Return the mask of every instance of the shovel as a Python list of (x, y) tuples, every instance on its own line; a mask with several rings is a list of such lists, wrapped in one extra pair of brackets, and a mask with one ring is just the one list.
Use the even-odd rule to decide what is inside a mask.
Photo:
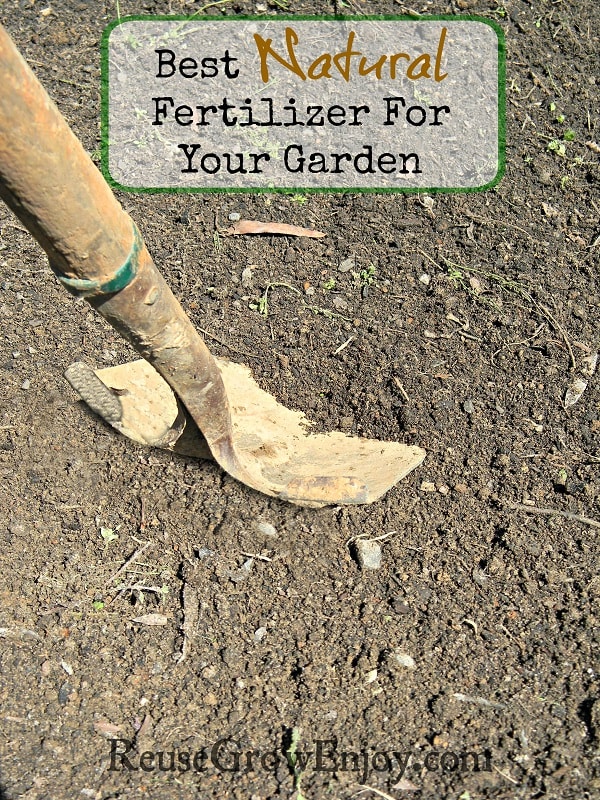
[(84, 400), (113, 427), (138, 442), (196, 456), (214, 458), (223, 469), (243, 483), (263, 493), (304, 506), (371, 503), (424, 460), (423, 449), (398, 443), (349, 437), (341, 433), (311, 434), (304, 415), (284, 407), (256, 384), (247, 367), (213, 357), (153, 263), (137, 229), (7, 35), (0, 26), (0, 195), (42, 246), (59, 281), (74, 294), (85, 298), (145, 359), (97, 372), (82, 364), (72, 365), (65, 375)]

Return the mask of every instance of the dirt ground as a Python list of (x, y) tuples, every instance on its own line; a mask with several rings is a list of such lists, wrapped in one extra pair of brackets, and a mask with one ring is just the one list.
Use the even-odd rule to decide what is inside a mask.
[[(393, 3), (353, 1), (342, 12), (482, 14), (500, 23), (507, 41), (507, 166), (499, 186), (484, 193), (433, 195), (433, 207), (417, 195), (120, 195), (164, 275), (215, 353), (250, 365), (261, 386), (309, 416), (320, 428), (417, 444), (428, 450), (425, 463), (378, 502), (364, 507), (303, 509), (261, 496), (222, 473), (215, 465), (144, 448), (122, 438), (84, 407), (62, 377), (74, 359), (105, 366), (129, 360), (133, 352), (92, 310), (59, 287), (40, 248), (3, 205), (0, 209), (0, 570), (0, 798), (307, 798), (600, 798), (600, 689), (598, 685), (598, 561), (600, 426), (598, 370), (577, 402), (565, 409), (567, 387), (590, 368), (599, 344), (600, 162), (600, 6), (593, 0), (526, 0)], [(100, 36), (118, 13), (192, 13), (200, 1), (2, 0), (0, 18), (94, 159), (100, 143)], [(315, 227), (328, 233), (324, 240), (214, 236), (230, 213)], [(250, 308), (272, 282), (315, 287), (309, 303), (332, 313), (314, 313), (287, 287), (272, 290), (267, 317)], [(380, 568), (361, 569), (350, 539), (383, 537)], [(268, 12), (333, 13), (329, 2), (271, 1)], [(256, 13), (266, 6), (220, 0), (201, 14)], [(133, 621), (148, 614), (164, 615), (161, 627)], [(253, 287), (242, 286), (241, 272), (251, 264)], [(188, 630), (186, 659), (181, 660), (184, 621)], [(359, 274), (366, 269), (373, 279), (366, 290)], [(353, 270), (338, 270), (351, 257)]]

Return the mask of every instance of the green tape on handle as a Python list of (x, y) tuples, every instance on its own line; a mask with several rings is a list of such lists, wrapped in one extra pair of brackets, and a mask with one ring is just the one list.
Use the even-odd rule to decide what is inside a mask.
[(71, 293), (84, 298), (96, 296), (113, 294), (122, 290), (133, 280), (137, 273), (139, 255), (143, 245), (143, 241), (135, 223), (133, 223), (133, 244), (129, 255), (127, 259), (108, 281), (101, 283), (97, 280), (78, 279), (72, 278), (56, 273), (58, 279)]

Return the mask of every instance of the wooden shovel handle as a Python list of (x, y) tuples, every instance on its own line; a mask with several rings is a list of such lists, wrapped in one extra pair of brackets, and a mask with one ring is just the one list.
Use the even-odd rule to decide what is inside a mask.
[[(94, 282), (98, 285), (110, 284), (116, 273), (130, 258), (135, 239), (133, 221), (124, 211), (94, 164), (20, 54), (4, 29), (0, 25), (0, 195), (43, 247), (54, 270), (72, 281)], [(205, 437), (217, 461), (229, 472), (252, 486), (233, 449), (230, 410), (221, 375), (213, 357), (154, 265), (142, 241), (138, 241), (136, 256), (136, 277), (117, 293), (87, 297), (91, 304), (154, 366), (184, 403)]]
[(0, 193), (46, 251), (53, 268), (71, 277), (95, 280), (111, 276), (117, 267), (125, 261), (132, 245), (132, 224), (103, 178), (62, 116), (16, 48), (5, 30), (0, 26), (0, 170), (1, 182)]

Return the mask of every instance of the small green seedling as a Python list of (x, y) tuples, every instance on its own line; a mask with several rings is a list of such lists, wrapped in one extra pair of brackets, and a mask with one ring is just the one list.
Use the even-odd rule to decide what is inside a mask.
[(298, 765), (297, 748), (301, 736), (301, 732), (299, 728), (296, 727), (292, 729), (290, 745), (286, 753), (288, 764), (293, 771), (294, 779), (294, 788), (297, 793), (297, 800), (306, 800), (301, 790), (302, 770)]
[(550, 141), (547, 147), (548, 151), (554, 152), (561, 157), (565, 157), (566, 153), (566, 148), (563, 142), (559, 140), (555, 139)]
[(449, 280), (453, 281), (456, 286), (460, 285), (464, 286), (463, 273), (458, 269), (452, 266), (447, 266), (447, 272)]
[(92, 606), (94, 610), (98, 612), (103, 610), (105, 608), (105, 604), (102, 600), (97, 600), (92, 603)]
[(576, 133), (573, 129), (569, 129), (564, 132), (563, 137), (564, 141), (574, 141), (576, 137)]
[(304, 205), (307, 201), (308, 200), (307, 196), (303, 194), (296, 193), (294, 194), (293, 194), (291, 198), (291, 202), (296, 204), (300, 206)]
[(323, 283), (323, 288), (328, 291), (330, 291), (334, 289), (336, 285), (336, 282), (334, 278), (329, 278), (328, 280)]
[(106, 544), (108, 544), (118, 539), (118, 535), (116, 532), (120, 526), (115, 529), (100, 527), (100, 535), (104, 540)]
[(369, 286), (373, 284), (375, 280), (376, 268), (374, 264), (370, 264), (368, 267), (360, 271), (359, 275), (360, 281), (362, 286)]

